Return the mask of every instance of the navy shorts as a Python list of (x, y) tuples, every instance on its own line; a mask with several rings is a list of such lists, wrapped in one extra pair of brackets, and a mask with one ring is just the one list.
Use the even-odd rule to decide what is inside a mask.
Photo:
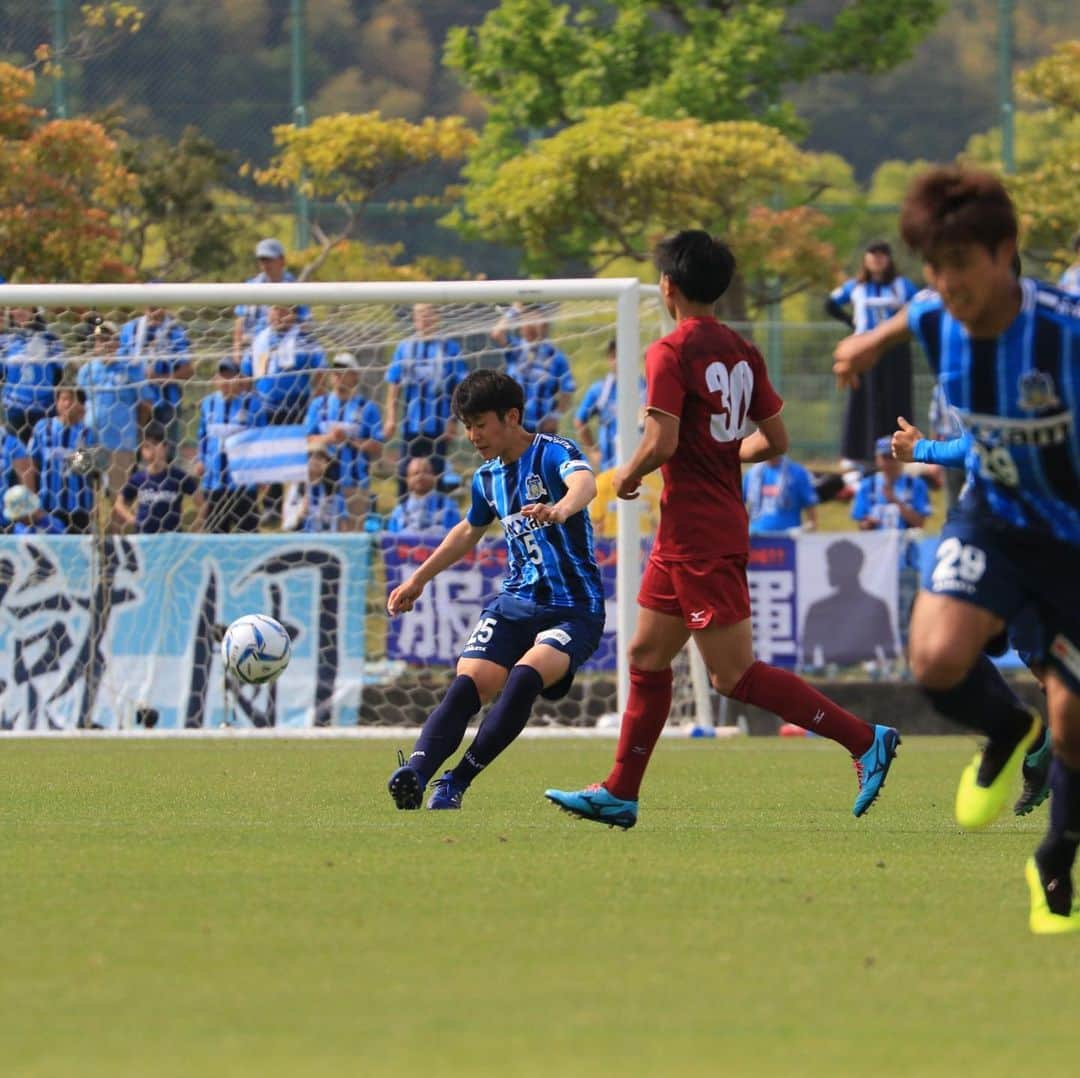
[(1020, 635), (1016, 648), (1037, 660), (1043, 657), (1060, 672), (1072, 692), (1080, 693), (1080, 548), (1039, 534), (983, 522), (976, 515), (956, 513), (946, 522), (926, 587), (933, 593), (967, 601), (998, 616)]
[(545, 607), (507, 595), (499, 595), (483, 609), (476, 625), (461, 653), (462, 659), (483, 659), (510, 670), (534, 644), (544, 643), (568, 655), (570, 662), (568, 673), (561, 681), (545, 689), (542, 696), (556, 700), (567, 693), (576, 671), (596, 651), (602, 636), (605, 618), (604, 612), (584, 613), (576, 609)]

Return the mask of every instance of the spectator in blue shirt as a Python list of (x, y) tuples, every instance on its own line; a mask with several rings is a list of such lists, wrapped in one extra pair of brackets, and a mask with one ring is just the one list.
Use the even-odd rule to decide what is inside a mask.
[(932, 511), (929, 490), (921, 478), (903, 474), (903, 464), (892, 456), (891, 437), (880, 437), (875, 444), (875, 462), (878, 470), (862, 480), (854, 498), (851, 515), (862, 531), (885, 528), (904, 529), (921, 527)]
[(443, 535), (462, 519), (460, 508), (450, 495), (436, 490), (436, 476), (430, 461), (422, 457), (414, 457), (409, 462), (406, 479), (408, 492), (392, 512), (387, 525), (388, 532), (397, 533), (405, 532), (412, 534), (437, 532)]
[[(269, 324), (269, 306), (262, 304), (236, 305), (233, 338), (233, 357), (237, 365), (241, 364), (245, 352), (250, 348), (255, 336)], [(256, 284), (291, 282), (296, 280), (295, 276), (285, 268), (286, 254), (284, 246), (275, 238), (263, 238), (255, 247), (255, 257), (260, 272), (245, 283)], [(298, 319), (305, 322), (311, 315), (307, 307), (298, 307)]]
[(4, 384), (1, 398), (5, 411), (7, 429), (26, 444), (37, 422), (53, 414), (55, 390), (63, 375), (64, 355), (60, 339), (46, 328), (43, 312), (26, 308), (12, 308), (9, 313), (9, 329), (3, 338), (2, 367)]
[(1058, 287), (1074, 296), (1080, 296), (1080, 230), (1072, 236), (1070, 247), (1074, 256), (1072, 263), (1065, 269), (1058, 282)]
[(267, 425), (265, 411), (254, 393), (247, 391), (238, 366), (230, 359), (222, 359), (215, 380), (216, 391), (202, 400), (198, 431), (198, 461), (193, 472), (200, 478), (205, 499), (200, 508), (200, 525), (203, 530), (213, 532), (252, 532), (258, 530), (257, 487), (239, 486), (230, 477), (225, 443), (229, 436), (250, 428)]
[(304, 421), (312, 393), (312, 377), (325, 366), (324, 350), (299, 321), (296, 307), (276, 305), (270, 307), (268, 325), (254, 336), (250, 352), (245, 356), (241, 369), (245, 376), (252, 379), (253, 389), (267, 411), (267, 422), (271, 425), (298, 424)]
[[(617, 449), (617, 423), (616, 340), (608, 342), (607, 353), (609, 372), (604, 378), (591, 384), (586, 391), (574, 419), (576, 439), (584, 450), (595, 472), (599, 474), (615, 466)], [(644, 406), (645, 394), (645, 382), (642, 378), (639, 383), (640, 404)], [(589, 425), (594, 417), (597, 421), (598, 433), (595, 439)]]
[(150, 404), (141, 399), (145, 370), (142, 362), (119, 357), (117, 327), (110, 321), (100, 321), (93, 330), (93, 354), (78, 371), (77, 382), (87, 392), (87, 423), (94, 431), (99, 444), (110, 451), (109, 487), (112, 492), (120, 491), (134, 467), (140, 429), (151, 416)]
[[(406, 489), (405, 477), (409, 460), (417, 456), (429, 457), (443, 489), (453, 489), (461, 482), (447, 467), (446, 459), (451, 442), (457, 431), (450, 404), (453, 391), (468, 372), (459, 341), (438, 335), (439, 317), (435, 307), (428, 303), (416, 303), (413, 308), (414, 335), (400, 342), (396, 348), (385, 377), (388, 387), (384, 410), (384, 432), (387, 443), (392, 440), (400, 427), (402, 449), (398, 468), (398, 492), (401, 497)], [(403, 401), (402, 416), (399, 425), (399, 404)]]
[(807, 531), (817, 527), (816, 508), (819, 501), (810, 473), (806, 468), (783, 455), (754, 465), (743, 474), (743, 496), (748, 512), (750, 534), (788, 531), (802, 527), (804, 511)]
[[(911, 415), (912, 387), (912, 365), (909, 345), (901, 344), (892, 350), (860, 383), (848, 396), (842, 438), (842, 454), (847, 466), (867, 463), (872, 459), (875, 440), (893, 432), (896, 415)], [(853, 328), (855, 333), (867, 332), (897, 312), (915, 295), (917, 288), (910, 280), (898, 274), (888, 243), (877, 241), (866, 246), (858, 276), (847, 281), (832, 292), (825, 303), (827, 313)]]
[(29, 451), (37, 476), (37, 486), (42, 508), (62, 522), (68, 534), (89, 532), (95, 504), (94, 481), (88, 475), (77, 473), (70, 468), (70, 459), (76, 450), (96, 445), (96, 435), (84, 424), (86, 393), (80, 388), (62, 387), (56, 391), (56, 415), (39, 420), (30, 438)]
[(39, 496), (32, 490), (21, 484), (9, 488), (4, 494), (2, 503), (4, 516), (14, 534), (65, 534), (64, 524), (54, 517), (47, 514), (41, 509)]
[(311, 450), (309, 457), (308, 480), (305, 485), (302, 530), (311, 533), (337, 532), (350, 530), (349, 512), (345, 499), (338, 489), (339, 464), (326, 448), (318, 447)]
[(497, 342), (504, 336), (509, 347), (505, 351), (506, 373), (523, 387), (525, 394), (525, 406), (522, 424), (528, 431), (557, 434), (562, 415), (570, 406), (576, 386), (567, 357), (547, 339), (547, 325), (543, 312), (537, 304), (523, 306), (514, 321), (517, 329), (500, 333), (498, 326), (492, 336)]
[(0, 432), (0, 501), (6, 491), (17, 485), (33, 489), (34, 481), (34, 469), (26, 446), (14, 435), (5, 430)]
[(115, 511), (122, 524), (142, 534), (179, 531), (181, 526), (183, 497), (195, 497), (199, 489), (199, 480), (168, 460), (168, 446), (164, 430), (156, 421), (147, 425), (140, 449), (142, 468), (133, 474), (120, 492), (115, 504)]
[(339, 489), (348, 504), (351, 522), (357, 528), (370, 509), (370, 483), (369, 460), (381, 456), (383, 438), (382, 417), (378, 406), (359, 393), (360, 365), (353, 353), (340, 352), (331, 360), (329, 377), (331, 392), (312, 399), (307, 412), (306, 423), (309, 449), (325, 448), (337, 462), (339, 469)]
[(143, 365), (145, 382), (140, 397), (150, 406), (152, 417), (163, 426), (172, 453), (182, 437), (181, 413), (184, 382), (194, 374), (190, 343), (183, 326), (163, 308), (150, 306), (143, 315), (128, 322), (121, 328), (118, 357)]

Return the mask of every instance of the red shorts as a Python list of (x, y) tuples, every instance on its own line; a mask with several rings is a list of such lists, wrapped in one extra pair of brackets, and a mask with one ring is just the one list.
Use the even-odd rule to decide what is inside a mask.
[(746, 569), (748, 559), (746, 554), (734, 554), (705, 560), (668, 561), (650, 555), (641, 583), (638, 598), (639, 606), (664, 614), (682, 618), (688, 629), (702, 629), (712, 624), (721, 626), (738, 623), (750, 617), (751, 611)]

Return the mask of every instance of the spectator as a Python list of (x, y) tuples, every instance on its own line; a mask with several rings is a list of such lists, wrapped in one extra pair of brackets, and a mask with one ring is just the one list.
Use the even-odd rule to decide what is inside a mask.
[(269, 308), (269, 323), (257, 333), (241, 366), (241, 372), (253, 380), (253, 389), (266, 410), (268, 425), (298, 424), (303, 422), (311, 397), (312, 374), (325, 366), (325, 353), (298, 318), (298, 307), (275, 305)]
[(456, 432), (456, 423), (451, 414), (450, 404), (452, 392), (468, 372), (458, 340), (437, 336), (439, 325), (438, 311), (429, 303), (416, 303), (413, 308), (414, 335), (400, 342), (395, 350), (385, 377), (388, 387), (384, 411), (384, 429), (386, 441), (393, 439), (398, 429), (398, 406), (400, 397), (404, 398), (401, 431), (402, 450), (398, 470), (398, 496), (403, 497), (406, 491), (406, 476), (409, 460), (418, 456), (429, 458), (442, 490), (453, 490), (461, 482), (447, 468), (446, 459), (450, 443)]
[[(617, 445), (616, 342), (613, 338), (608, 344), (607, 351), (610, 372), (603, 378), (588, 387), (576, 414), (574, 423), (577, 440), (583, 448), (595, 471), (605, 471), (615, 466)], [(594, 439), (588, 424), (595, 417), (598, 422), (598, 438)], [(640, 379), (640, 395), (643, 404), (645, 387), (644, 379)]]
[[(847, 468), (872, 460), (875, 440), (894, 431), (896, 415), (911, 415), (912, 373), (910, 347), (904, 343), (891, 350), (877, 366), (863, 376), (857, 389), (851, 391), (847, 401), (841, 451)], [(832, 292), (824, 305), (828, 313), (853, 328), (856, 334), (866, 332), (896, 313), (915, 295), (917, 288), (911, 281), (897, 274), (889, 244), (875, 241), (866, 248), (859, 273)], [(847, 305), (852, 307), (853, 315), (847, 314)]]
[(47, 514), (41, 509), (39, 496), (32, 490), (22, 485), (15, 485), (5, 491), (2, 502), (4, 514), (14, 534), (65, 534), (64, 524), (56, 518)]
[[(615, 493), (615, 469), (609, 469), (596, 475), (597, 494), (588, 507), (589, 516), (596, 536), (605, 539), (617, 539), (618, 517), (618, 499)], [(663, 487), (659, 470), (644, 476), (638, 491), (640, 509), (639, 526), (642, 536), (654, 535), (659, 521), (660, 501)]]
[(5, 411), (7, 429), (25, 444), (38, 422), (53, 413), (55, 390), (61, 379), (64, 367), (63, 347), (59, 338), (46, 328), (43, 310), (22, 307), (9, 309), (9, 332), (4, 336), (2, 359), (4, 385), (1, 398)]
[(85, 425), (86, 395), (82, 388), (62, 387), (56, 390), (55, 415), (38, 421), (31, 435), (29, 453), (35, 468), (41, 506), (45, 512), (59, 519), (68, 533), (87, 533), (90, 529), (96, 499), (95, 490), (96, 476), (76, 472), (70, 468), (71, 455), (77, 450), (94, 446), (97, 442), (94, 432)]
[(817, 527), (816, 507), (820, 501), (812, 477), (807, 468), (783, 455), (753, 465), (745, 472), (743, 478), (743, 498), (748, 510), (750, 534), (790, 531), (801, 527), (805, 510), (807, 531)]
[(143, 365), (145, 384), (140, 397), (149, 405), (152, 418), (164, 426), (171, 454), (182, 438), (181, 412), (184, 382), (194, 376), (190, 343), (183, 326), (162, 307), (149, 305), (144, 314), (121, 326), (118, 356)]
[(5, 430), (0, 433), (0, 501), (7, 490), (17, 485), (34, 489), (34, 469), (26, 447), (15, 435)]
[(349, 510), (345, 499), (338, 489), (340, 471), (339, 463), (325, 447), (316, 447), (309, 453), (308, 478), (305, 488), (302, 515), (302, 530), (311, 533), (339, 532), (350, 530)]
[(424, 457), (414, 457), (409, 460), (406, 476), (407, 494), (393, 510), (388, 521), (387, 530), (393, 533), (421, 533), (434, 532), (445, 533), (462, 519), (459, 507), (450, 495), (436, 490), (436, 476), (431, 461)]
[(525, 394), (525, 408), (522, 424), (526, 429), (540, 433), (557, 433), (562, 414), (570, 405), (576, 386), (567, 357), (546, 338), (547, 326), (543, 313), (537, 304), (524, 306), (517, 320), (518, 333), (507, 335), (506, 373), (523, 387)]
[(131, 476), (120, 492), (114, 506), (116, 514), (123, 525), (143, 534), (179, 531), (181, 526), (183, 497), (195, 497), (199, 489), (198, 479), (174, 464), (169, 464), (167, 440), (164, 429), (156, 422), (151, 422), (146, 427), (140, 448), (140, 455), (143, 467)]
[(1080, 296), (1080, 231), (1076, 231), (1071, 240), (1070, 245), (1073, 255), (1073, 261), (1060, 277), (1058, 284), (1061, 289), (1075, 296)]
[(382, 419), (378, 406), (358, 392), (360, 377), (359, 363), (353, 353), (341, 352), (334, 356), (330, 366), (330, 393), (316, 397), (309, 406), (306, 419), (309, 449), (326, 449), (337, 462), (339, 470), (339, 488), (346, 501), (352, 521), (358, 525), (370, 509), (370, 489), (369, 460), (381, 455), (383, 435)]
[(863, 479), (856, 493), (851, 512), (851, 518), (858, 523), (860, 530), (871, 530), (883, 528), (904, 529), (921, 527), (931, 512), (930, 496), (925, 482), (921, 478), (903, 474), (903, 464), (892, 456), (891, 437), (878, 438), (875, 448), (875, 461), (878, 470)]
[(112, 321), (100, 321), (93, 331), (93, 355), (78, 369), (77, 382), (87, 393), (87, 421), (98, 441), (110, 454), (108, 481), (110, 491), (118, 492), (131, 474), (139, 441), (139, 429), (150, 417), (151, 405), (141, 399), (145, 369), (140, 361), (119, 358), (117, 328)]
[(195, 468), (205, 499), (201, 505), (199, 525), (205, 531), (221, 533), (230, 532), (255, 532), (258, 528), (257, 487), (236, 485), (230, 476), (225, 440), (231, 435), (253, 427), (266, 426), (266, 413), (255, 394), (246, 390), (237, 364), (230, 359), (222, 359), (214, 380), (216, 391), (202, 400), (198, 432), (198, 461)]
[[(233, 334), (233, 357), (237, 365), (241, 364), (244, 353), (250, 349), (256, 335), (269, 325), (269, 307), (265, 305), (238, 305), (234, 312), (236, 316)], [(255, 249), (255, 257), (260, 272), (245, 283), (258, 284), (292, 282), (296, 280), (295, 276), (285, 268), (285, 249), (277, 239), (266, 238), (259, 241)], [(298, 318), (302, 323), (310, 317), (309, 308), (298, 307)]]

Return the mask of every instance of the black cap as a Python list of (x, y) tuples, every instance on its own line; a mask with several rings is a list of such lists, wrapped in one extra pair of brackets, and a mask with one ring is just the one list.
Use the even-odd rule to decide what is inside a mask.
[(877, 253), (884, 254), (891, 257), (892, 253), (891, 247), (888, 242), (881, 240), (877, 240), (868, 244), (865, 249), (866, 253)]
[(224, 373), (231, 373), (235, 374), (240, 373), (240, 366), (231, 358), (225, 357), (220, 360), (218, 366), (218, 371)]

